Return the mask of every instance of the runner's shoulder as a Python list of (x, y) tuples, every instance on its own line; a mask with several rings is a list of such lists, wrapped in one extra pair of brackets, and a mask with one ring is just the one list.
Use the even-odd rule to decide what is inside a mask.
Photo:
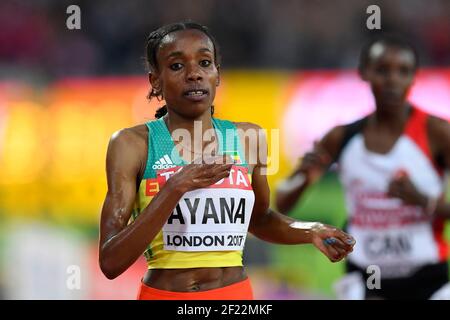
[(250, 122), (233, 122), (234, 125), (239, 129), (244, 130), (251, 129), (258, 130), (262, 129), (262, 127), (254, 123)]
[(442, 134), (446, 134), (450, 133), (450, 123), (446, 120), (442, 118), (433, 115), (429, 115), (428, 122), (428, 129), (430, 134), (430, 138), (439, 138)]
[(448, 121), (437, 116), (429, 115), (427, 128), (428, 132), (428, 137), (430, 145), (435, 147), (438, 152), (443, 152), (446, 154), (448, 149), (450, 148), (450, 125)]
[(111, 149), (115, 149), (119, 151), (123, 151), (127, 152), (131, 151), (139, 153), (141, 151), (146, 150), (147, 146), (148, 135), (148, 131), (144, 123), (136, 126), (121, 129), (113, 133), (110, 139), (110, 144), (109, 146)]
[(341, 149), (344, 139), (346, 131), (347, 125), (339, 125), (334, 127), (326, 133), (320, 142), (321, 146), (328, 152), (332, 159), (336, 159)]
[(252, 139), (252, 137), (256, 138), (256, 142), (259, 146), (259, 143), (266, 144), (267, 142), (266, 133), (264, 129), (260, 126), (257, 124), (249, 122), (233, 122), (233, 123), (236, 127), (238, 129), (238, 133), (242, 140), (243, 139)]
[(346, 131), (347, 125), (338, 125), (329, 130), (324, 136), (323, 140), (329, 142), (327, 143), (339, 144), (341, 143), (344, 137)]

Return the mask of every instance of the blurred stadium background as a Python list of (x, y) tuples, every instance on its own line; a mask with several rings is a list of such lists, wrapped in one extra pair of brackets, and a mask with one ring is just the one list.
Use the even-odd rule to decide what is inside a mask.
[[(108, 139), (114, 131), (152, 119), (158, 103), (145, 101), (148, 88), (143, 57), (145, 37), (150, 31), (164, 24), (190, 18), (209, 26), (221, 46), (223, 58), (223, 79), (215, 102), (217, 116), (238, 121), (252, 121), (267, 129), (280, 129), (280, 163), (278, 172), (268, 178), (273, 191), (278, 180), (287, 175), (310, 144), (334, 125), (351, 121), (369, 112), (374, 106), (368, 87), (358, 77), (355, 70), (360, 47), (373, 32), (365, 27), (367, 6), (373, 4), (381, 6), (382, 31), (395, 31), (412, 40), (419, 52), (422, 67), (411, 95), (411, 100), (429, 112), (450, 120), (450, 0), (400, 0), (396, 1), (254, 0), (200, 1), (152, 0), (68, 1), (44, 0), (22, 1), (2, 0), (0, 7), (0, 299), (134, 299), (140, 279), (146, 268), (142, 259), (116, 280), (110, 282), (100, 272), (97, 261), (98, 220), (106, 189), (104, 164)], [(330, 263), (310, 246), (274, 246), (249, 237), (244, 258), (258, 299), (334, 299), (333, 283), (343, 274), (343, 265)], [(294, 217), (306, 220), (317, 220), (342, 226), (345, 212), (342, 190), (332, 171), (309, 191), (293, 212)], [(67, 30), (66, 7), (76, 3), (81, 9), (81, 30)], [(70, 290), (67, 285), (71, 266), (79, 266), (82, 279), (80, 289)]]

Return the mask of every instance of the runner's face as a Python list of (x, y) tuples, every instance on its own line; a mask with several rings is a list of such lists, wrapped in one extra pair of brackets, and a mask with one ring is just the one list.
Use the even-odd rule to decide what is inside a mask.
[(415, 59), (414, 55), (410, 50), (386, 46), (377, 42), (372, 47), (369, 54), (369, 62), (362, 75), (370, 84), (378, 106), (392, 107), (397, 106), (402, 106), (406, 100), (410, 88), (413, 82), (415, 74)]
[(212, 42), (207, 35), (198, 30), (182, 30), (168, 34), (162, 41), (157, 56), (158, 67), (159, 69), (152, 83), (160, 86), (163, 96), (168, 108), (172, 111), (186, 118), (197, 118), (204, 113), (209, 111), (215, 97), (216, 87), (219, 83), (219, 72), (214, 60), (214, 47)]

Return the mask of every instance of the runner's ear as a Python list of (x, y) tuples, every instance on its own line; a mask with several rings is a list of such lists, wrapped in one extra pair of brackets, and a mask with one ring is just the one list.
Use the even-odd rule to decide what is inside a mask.
[(218, 76), (216, 82), (216, 86), (217, 88), (220, 84), (220, 65), (217, 65), (216, 67), (218, 72)]

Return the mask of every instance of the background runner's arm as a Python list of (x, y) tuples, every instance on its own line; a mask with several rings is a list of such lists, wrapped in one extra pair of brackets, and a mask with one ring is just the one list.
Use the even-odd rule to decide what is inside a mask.
[[(439, 146), (438, 153), (442, 155), (443, 165), (445, 170), (450, 170), (450, 125), (447, 121), (434, 117), (430, 117), (429, 126), (432, 130), (431, 139), (438, 142)], [(443, 197), (437, 200), (435, 211), (431, 212), (433, 204), (428, 201), (427, 205), (429, 213), (449, 219), (450, 217), (450, 204), (446, 200), (444, 194)]]
[(303, 193), (308, 187), (319, 179), (323, 175), (333, 162), (337, 160), (340, 146), (343, 139), (344, 130), (343, 127), (335, 127), (323, 137), (321, 141), (315, 144), (311, 152), (306, 153), (300, 164), (288, 178), (284, 180), (277, 186), (276, 195), (276, 204), (277, 208), (281, 213), (285, 214), (291, 210), (300, 198)]
[[(429, 144), (434, 158), (438, 166), (442, 167), (445, 171), (450, 169), (450, 124), (445, 120), (429, 115), (427, 128), (428, 130)], [(425, 212), (430, 215), (442, 217), (447, 219), (450, 218), (450, 204), (446, 201), (445, 190), (443, 194), (439, 199), (434, 199), (424, 196), (419, 193), (418, 199), (419, 199), (418, 205), (424, 207)]]

